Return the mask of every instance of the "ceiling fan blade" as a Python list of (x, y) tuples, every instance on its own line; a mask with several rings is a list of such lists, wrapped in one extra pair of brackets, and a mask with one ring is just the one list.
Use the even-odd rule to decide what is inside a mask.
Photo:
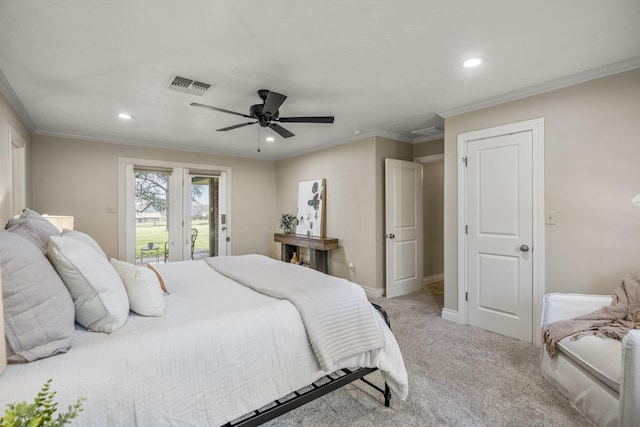
[(284, 123), (330, 123), (334, 122), (334, 116), (317, 116), (315, 117), (280, 117), (277, 121)]
[(257, 123), (257, 121), (253, 121), (255, 122), (241, 123), (243, 124), (234, 125), (229, 127), (218, 129), (216, 130), (219, 131), (227, 131), (242, 127), (250, 125)]
[(284, 138), (288, 138), (294, 136), (296, 135), (294, 134), (283, 127), (275, 123), (272, 123), (268, 126)]
[(285, 100), (286, 100), (287, 96), (274, 92), (270, 91), (265, 101), (262, 112), (263, 114), (268, 115), (272, 117), (275, 116), (279, 108)]
[(190, 105), (192, 106), (209, 109), (216, 111), (225, 113), (232, 114), (248, 118), (251, 118), (251, 116), (245, 114), (239, 113), (232, 111), (219, 108), (198, 103), (191, 103)]

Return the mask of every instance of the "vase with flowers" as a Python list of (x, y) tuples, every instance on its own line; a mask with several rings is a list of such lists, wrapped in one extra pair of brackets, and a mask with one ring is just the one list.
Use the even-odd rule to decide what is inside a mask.
[(291, 234), (293, 231), (297, 223), (297, 217), (291, 214), (286, 213), (282, 213), (284, 214), (281, 214), (280, 223), (280, 228), (283, 229), (284, 234)]

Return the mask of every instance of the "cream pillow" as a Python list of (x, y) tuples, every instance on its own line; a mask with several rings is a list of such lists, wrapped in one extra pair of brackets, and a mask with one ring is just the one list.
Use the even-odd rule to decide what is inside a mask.
[(117, 260), (112, 258), (110, 261), (124, 283), (129, 300), (131, 310), (140, 315), (145, 316), (162, 316), (165, 312), (165, 305), (161, 286), (155, 272), (144, 266), (137, 266), (127, 262)]
[(129, 302), (125, 288), (118, 274), (105, 257), (83, 242), (68, 237), (58, 236), (51, 236), (47, 252), (47, 256), (69, 291), (74, 302), (76, 322), (92, 331), (110, 333), (122, 327), (126, 322), (129, 312)]

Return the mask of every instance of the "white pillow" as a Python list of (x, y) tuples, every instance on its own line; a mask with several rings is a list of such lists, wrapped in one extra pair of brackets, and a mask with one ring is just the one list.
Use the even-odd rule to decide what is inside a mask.
[(117, 260), (112, 258), (110, 261), (122, 280), (126, 289), (131, 310), (140, 315), (145, 316), (162, 316), (165, 312), (165, 303), (163, 297), (163, 293), (158, 279), (155, 273), (145, 266), (137, 266), (127, 262)]
[(84, 243), (69, 237), (57, 236), (51, 236), (47, 252), (47, 256), (62, 279), (73, 299), (75, 310), (75, 321), (91, 331), (110, 333), (122, 327), (126, 322), (129, 312), (129, 303), (124, 285), (115, 269), (109, 264), (108, 260)]
[(62, 236), (68, 237), (82, 242), (86, 244), (90, 247), (95, 250), (100, 254), (107, 258), (106, 254), (104, 252), (97, 242), (89, 235), (85, 233), (75, 230), (63, 229)]

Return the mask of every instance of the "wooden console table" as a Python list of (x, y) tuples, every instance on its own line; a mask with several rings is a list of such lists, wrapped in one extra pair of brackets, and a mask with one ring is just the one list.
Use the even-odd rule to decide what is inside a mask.
[(308, 248), (310, 253), (310, 267), (314, 269), (328, 274), (328, 251), (338, 248), (338, 239), (332, 238), (308, 237), (303, 235), (275, 233), (273, 241), (281, 243), (281, 261), (289, 262), (294, 252), (299, 252), (298, 247)]

